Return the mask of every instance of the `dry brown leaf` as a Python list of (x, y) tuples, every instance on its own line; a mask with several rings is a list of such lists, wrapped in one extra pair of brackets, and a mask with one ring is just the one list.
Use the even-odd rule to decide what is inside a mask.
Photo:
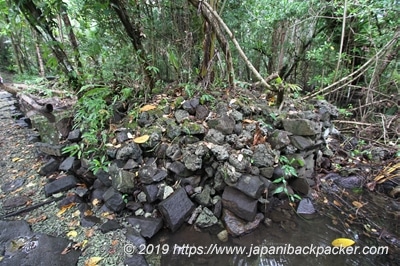
[(352, 204), (354, 206), (357, 208), (360, 208), (364, 206), (363, 204), (357, 201), (353, 201)]
[(70, 204), (63, 206), (62, 206), (60, 210), (57, 214), (58, 218), (59, 217), (64, 213), (71, 208), (77, 204), (75, 203), (70, 203)]
[(145, 135), (138, 137), (133, 140), (134, 142), (138, 144), (144, 143), (151, 137), (148, 135)]
[(250, 124), (258, 122), (257, 121), (249, 119), (245, 119), (241, 122), (245, 123), (249, 123)]
[(339, 207), (343, 206), (342, 205), (341, 203), (335, 200), (334, 199), (333, 204)]
[(47, 219), (47, 216), (43, 214), (42, 215), (38, 217), (34, 217), (27, 220), (28, 223), (31, 224), (37, 223), (43, 221)]
[(95, 229), (93, 228), (89, 228), (91, 229), (87, 229), (85, 232), (85, 236), (88, 238), (92, 237), (94, 235), (95, 231)]
[(140, 109), (141, 112), (143, 112), (155, 109), (157, 107), (154, 105), (146, 105), (141, 108)]

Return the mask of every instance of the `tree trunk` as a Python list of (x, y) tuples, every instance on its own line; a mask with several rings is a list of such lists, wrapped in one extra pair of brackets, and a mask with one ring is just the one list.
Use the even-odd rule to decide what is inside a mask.
[(35, 41), (36, 55), (38, 68), (39, 70), (39, 74), (41, 77), (45, 77), (45, 69), (42, 54), (40, 47), (40, 41), (36, 32), (32, 28), (31, 33), (32, 31), (32, 35)]
[(129, 18), (130, 17), (123, 2), (119, 0), (110, 0), (111, 6), (118, 16), (124, 27), (126, 32), (130, 39), (135, 51), (138, 55), (140, 60), (143, 65), (142, 68), (145, 75), (145, 83), (149, 88), (153, 88), (155, 83), (152, 72), (150, 70), (149, 66), (150, 66), (145, 54), (144, 48), (141, 41), (142, 35), (140, 30), (132, 24)]
[(69, 40), (73, 49), (75, 61), (78, 71), (82, 68), (82, 64), (80, 60), (80, 55), (78, 43), (77, 39), (74, 32), (67, 12), (67, 8), (64, 2), (61, 6), (61, 16), (68, 35)]
[(218, 21), (213, 14), (207, 7), (203, 5), (203, 3), (197, 0), (188, 0), (194, 7), (200, 9), (204, 18), (207, 22), (212, 28), (224, 54), (225, 55), (226, 67), (228, 75), (228, 81), (231, 87), (235, 87), (234, 80), (234, 72), (231, 53), (230, 51), (229, 44), (219, 25)]
[(71, 85), (75, 90), (79, 88), (79, 84), (77, 79), (75, 70), (73, 66), (70, 62), (67, 56), (60, 43), (53, 34), (54, 31), (57, 31), (57, 25), (54, 21), (55, 17), (48, 9), (46, 13), (42, 12), (35, 4), (32, 0), (26, 0), (21, 3), (17, 0), (14, 0), (15, 4), (19, 7), (25, 17), (31, 26), (39, 35), (43, 37), (47, 44), (49, 45), (59, 64), (58, 64), (61, 69), (68, 78)]

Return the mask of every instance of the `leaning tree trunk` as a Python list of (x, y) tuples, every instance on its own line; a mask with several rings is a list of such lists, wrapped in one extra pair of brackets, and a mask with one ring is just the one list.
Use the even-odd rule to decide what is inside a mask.
[[(201, 11), (204, 17), (212, 26), (215, 29), (222, 27), (227, 34), (228, 35), (238, 51), (240, 56), (244, 61), (249, 68), (265, 88), (271, 89), (271, 87), (259, 73), (254, 67), (245, 54), (241, 48), (240, 44), (237, 41), (233, 34), (218, 14), (208, 3), (204, 1), (194, 0), (188, 0), (189, 2)], [(231, 72), (230, 75), (234, 75)], [(219, 36), (217, 33), (217, 38)]]
[(67, 56), (60, 43), (52, 33), (57, 30), (57, 26), (54, 20), (55, 16), (48, 9), (44, 14), (35, 4), (32, 0), (19, 1), (20, 0), (14, 0), (15, 4), (19, 7), (25, 17), (31, 26), (45, 41), (50, 47), (58, 62), (61, 69), (68, 78), (70, 83), (75, 90), (79, 88), (79, 85), (74, 67), (70, 62)]
[(234, 70), (233, 65), (232, 58), (228, 41), (223, 33), (219, 24), (216, 18), (213, 14), (212, 11), (202, 4), (202, 2), (197, 0), (188, 0), (193, 6), (201, 10), (202, 14), (204, 18), (213, 30), (218, 41), (225, 56), (226, 65), (228, 76), (228, 81), (230, 86), (233, 87), (235, 86), (234, 81)]
[(141, 40), (142, 36), (141, 32), (138, 28), (134, 26), (130, 20), (130, 16), (128, 13), (124, 4), (121, 0), (110, 0), (111, 6), (117, 14), (124, 27), (126, 32), (129, 37), (134, 48), (135, 52), (137, 52), (142, 64), (142, 68), (145, 75), (145, 83), (149, 88), (153, 88), (155, 83), (154, 79), (149, 67), (150, 66), (145, 54), (143, 45)]

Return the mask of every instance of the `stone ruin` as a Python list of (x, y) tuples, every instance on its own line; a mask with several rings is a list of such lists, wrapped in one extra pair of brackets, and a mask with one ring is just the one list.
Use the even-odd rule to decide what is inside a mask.
[[(169, 107), (160, 107), (140, 113), (136, 122), (122, 120), (119, 128), (115, 129), (115, 140), (107, 146), (107, 154), (110, 164), (107, 172), (101, 170), (93, 174), (89, 169), (88, 160), (62, 156), (62, 148), (81, 141), (81, 131), (72, 129), (68, 134), (64, 133), (66, 140), (60, 143), (37, 142), (36, 147), (40, 152), (48, 155), (50, 159), (40, 170), (41, 175), (49, 175), (58, 171), (61, 177), (45, 185), (44, 190), (47, 197), (67, 189), (75, 193), (65, 200), (79, 202), (80, 209), (95, 208), (125, 215), (127, 221), (134, 227), (139, 227), (141, 238), (151, 238), (164, 226), (175, 232), (185, 223), (206, 231), (226, 236), (226, 232), (235, 237), (249, 233), (268, 217), (268, 206), (272, 198), (285, 199), (288, 193), (294, 193), (302, 197), (298, 211), (313, 212), (310, 187), (315, 185), (314, 174), (325, 158), (333, 154), (326, 146), (330, 135), (337, 133), (330, 120), (338, 115), (337, 109), (326, 101), (316, 100), (308, 105), (311, 110), (299, 111), (292, 105), (280, 115), (265, 104), (250, 105), (233, 100), (228, 103), (220, 102), (211, 111), (196, 98), (184, 102), (173, 110)], [(278, 185), (272, 181), (284, 175), (280, 159), (281, 155), (294, 160), (292, 165), (297, 171), (297, 177), (287, 177), (287, 193), (272, 194)], [(140, 144), (133, 142), (133, 136), (148, 134), (150, 140)], [(101, 221), (96, 217), (82, 217), (82, 224), (93, 224)], [(76, 185), (85, 182), (86, 187)]]

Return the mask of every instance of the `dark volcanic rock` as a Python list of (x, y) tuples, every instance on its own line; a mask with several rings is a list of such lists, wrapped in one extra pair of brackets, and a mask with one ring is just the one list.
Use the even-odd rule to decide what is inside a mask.
[(335, 180), (334, 179), (334, 183), (341, 187), (349, 189), (358, 188), (360, 188), (363, 184), (365, 181), (363, 177), (362, 176), (358, 176), (354, 175), (356, 176), (342, 177)]
[(51, 158), (44, 166), (43, 165), (39, 171), (39, 174), (45, 176), (47, 176), (58, 170), (60, 163), (56, 160), (53, 158)]
[(102, 233), (105, 233), (119, 229), (123, 228), (122, 227), (117, 221), (113, 220), (108, 220), (108, 221), (101, 225), (100, 229)]
[(129, 266), (147, 266), (148, 264), (144, 256), (145, 255), (136, 254), (134, 254), (126, 259), (125, 258), (124, 265)]
[[(81, 252), (78, 250), (72, 249), (67, 253), (62, 255), (62, 253), (72, 242), (63, 238), (50, 236), (43, 234), (36, 234), (26, 237), (22, 237), (10, 239), (6, 244), (5, 255), (1, 263), (3, 265), (50, 265), (55, 266), (76, 265)], [(18, 242), (22, 246), (16, 249), (12, 243)]]
[(81, 219), (81, 225), (84, 227), (91, 227), (95, 225), (96, 224), (97, 224), (101, 223), (101, 219), (95, 216), (88, 215), (90, 216), (83, 216)]
[(263, 214), (259, 213), (256, 215), (254, 220), (248, 222), (241, 219), (235, 216), (233, 213), (226, 209), (224, 209), (223, 212), (223, 216), (222, 218), (228, 232), (235, 237), (241, 236), (245, 234), (247, 234), (251, 232), (257, 228), (264, 216)]
[(67, 138), (70, 142), (76, 142), (80, 141), (81, 137), (81, 133), (79, 129), (75, 129), (75, 130), (70, 131)]
[(303, 198), (300, 202), (297, 209), (297, 213), (300, 214), (314, 214), (316, 211), (314, 206), (311, 200), (312, 199), (307, 198)]
[(105, 204), (111, 211), (118, 212), (122, 210), (125, 206), (122, 196), (117, 190), (112, 187), (111, 187), (103, 194), (103, 198), (105, 202)]
[(3, 202), (3, 208), (5, 209), (9, 209), (25, 205), (30, 199), (27, 196), (23, 195), (21, 196), (16, 196), (8, 198)]
[(321, 125), (318, 123), (305, 119), (284, 119), (283, 121), (282, 119), (283, 126), (285, 130), (294, 134), (294, 135), (307, 136), (313, 136), (318, 134), (321, 133)]
[(222, 134), (227, 135), (232, 134), (233, 131), (235, 126), (235, 120), (227, 115), (225, 114), (223, 114), (220, 118), (212, 119), (208, 121), (208, 124), (209, 128), (212, 128), (217, 130), (221, 132)]
[(128, 217), (127, 220), (131, 225), (135, 227), (138, 225), (140, 229), (140, 233), (143, 237), (147, 238), (151, 238), (162, 228), (163, 222), (161, 218), (155, 218), (135, 217)]
[(59, 170), (64, 171), (66, 172), (71, 170), (73, 168), (75, 160), (75, 157), (67, 157), (59, 166)]
[(170, 196), (159, 204), (159, 209), (163, 215), (168, 227), (174, 232), (182, 225), (187, 217), (188, 217), (195, 207), (194, 203), (189, 199), (184, 189), (182, 187), (176, 191)]
[(67, 175), (69, 176), (64, 176), (49, 183), (45, 185), (44, 189), (46, 197), (48, 197), (54, 194), (62, 191), (66, 191), (76, 186), (77, 184), (77, 179), (72, 175)]
[(256, 215), (257, 207), (257, 200), (251, 198), (246, 195), (240, 191), (232, 187), (226, 187), (222, 195), (222, 202), (224, 207), (231, 211), (239, 217), (247, 221), (253, 221)]
[(145, 245), (146, 243), (146, 241), (140, 234), (137, 230), (131, 227), (127, 227), (126, 238), (133, 244), (137, 247), (139, 248), (141, 245)]
[(1, 188), (2, 192), (8, 192), (13, 191), (17, 189), (23, 185), (26, 179), (27, 178), (17, 178), (13, 180), (2, 185)]
[(257, 176), (245, 174), (240, 177), (238, 181), (235, 185), (235, 189), (236, 188), (248, 196), (253, 198), (254, 199), (258, 199), (261, 195), (264, 189), (264, 183), (260, 180), (261, 179)]
[(151, 203), (157, 200), (157, 196), (159, 191), (159, 183), (155, 183), (157, 184), (152, 184), (146, 185), (143, 187), (143, 191), (146, 195), (147, 196), (147, 200), (150, 204)]

